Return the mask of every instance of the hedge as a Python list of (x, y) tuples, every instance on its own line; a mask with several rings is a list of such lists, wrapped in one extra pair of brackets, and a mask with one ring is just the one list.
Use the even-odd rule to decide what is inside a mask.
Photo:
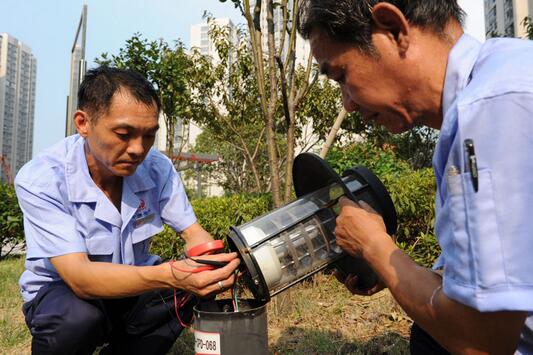
[(15, 246), (23, 246), (25, 242), (23, 228), (23, 222), (22, 213), (18, 204), (13, 185), (0, 182), (0, 260), (4, 258), (11, 253)]

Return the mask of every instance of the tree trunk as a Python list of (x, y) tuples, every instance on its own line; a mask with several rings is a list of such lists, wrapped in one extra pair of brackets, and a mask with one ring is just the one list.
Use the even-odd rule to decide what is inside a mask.
[(276, 110), (278, 85), (275, 60), (276, 53), (275, 48), (274, 28), (273, 5), (273, 0), (267, 0), (267, 17), (266, 15), (267, 23), (268, 57), (268, 62), (270, 82), (270, 99), (268, 106), (266, 117), (266, 125), (267, 145), (271, 177), (271, 190), (275, 207), (281, 206), (282, 204), (280, 184), (280, 176), (278, 166), (278, 156), (276, 146), (276, 141), (274, 125), (274, 115)]
[(165, 121), (166, 123), (167, 128), (166, 141), (166, 150), (167, 156), (171, 159), (173, 158), (174, 152), (174, 145), (175, 125), (176, 119), (173, 117), (169, 117), (167, 116)]
[[(253, 18), (250, 8), (250, 4), (249, 0), (244, 0), (244, 5), (243, 12), (247, 21), (247, 26), (250, 33), (254, 62), (255, 73), (257, 78), (261, 104), (262, 114), (265, 124), (266, 138), (270, 172), (271, 177), (270, 182), (270, 189), (275, 206), (280, 206), (282, 202), (280, 194), (280, 185), (278, 165), (278, 157), (276, 149), (276, 140), (274, 126), (274, 115), (276, 104), (276, 96), (277, 82), (274, 68), (274, 74), (272, 77), (272, 65), (270, 64), (270, 102), (267, 101), (267, 94), (265, 88), (266, 82), (265, 82), (263, 54), (262, 47), (262, 37), (260, 25), (260, 16), (262, 4), (262, 0), (257, 0), (253, 12)], [(273, 12), (272, 0), (267, 0), (267, 20), (269, 24), (268, 28), (269, 54), (269, 64), (274, 62)]]

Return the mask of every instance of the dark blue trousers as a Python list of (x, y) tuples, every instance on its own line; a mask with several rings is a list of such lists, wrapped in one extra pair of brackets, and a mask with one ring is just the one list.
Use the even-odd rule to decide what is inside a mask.
[[(172, 290), (153, 291), (136, 297), (117, 299), (106, 299), (86, 300), (78, 298), (64, 282), (54, 282), (42, 287), (34, 299), (23, 306), (24, 315), (32, 336), (32, 354), (92, 354), (96, 347), (107, 344), (100, 354), (166, 354), (183, 329), (176, 318)], [(192, 301), (180, 310), (180, 318), (184, 321), (189, 321), (192, 317)]]
[(449, 355), (451, 354), (447, 351), (438, 343), (427, 333), (414, 322), (411, 329), (410, 348), (411, 355)]

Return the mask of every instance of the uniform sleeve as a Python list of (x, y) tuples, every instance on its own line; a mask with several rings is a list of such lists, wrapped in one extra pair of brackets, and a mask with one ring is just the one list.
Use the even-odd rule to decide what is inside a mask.
[(197, 220), (191, 205), (187, 196), (182, 182), (179, 175), (168, 159), (167, 160), (168, 173), (164, 182), (160, 197), (160, 207), (162, 220), (176, 231), (180, 232), (197, 222)]
[(18, 200), (24, 216), (24, 230), (27, 246), (27, 259), (48, 258), (76, 252), (87, 252), (86, 246), (83, 239), (76, 229), (76, 222), (73, 216), (69, 214), (63, 203), (57, 186), (50, 185), (44, 186), (37, 186), (19, 181), (16, 181), (15, 187)]
[[(456, 161), (462, 173), (447, 178), (449, 197), (447, 203), (451, 213), (449, 222), (453, 240), (445, 246), (444, 291), (449, 297), (482, 311), (514, 310), (533, 311), (533, 224), (533, 96), (531, 92), (513, 92), (484, 99), (468, 104), (458, 106), (458, 130), (454, 145)], [(463, 143), (465, 139), (473, 139), (477, 159), (479, 189), (475, 191)]]

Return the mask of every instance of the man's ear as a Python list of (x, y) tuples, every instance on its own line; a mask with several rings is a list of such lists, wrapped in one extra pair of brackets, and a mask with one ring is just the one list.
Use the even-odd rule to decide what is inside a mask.
[(375, 30), (383, 32), (389, 32), (391, 40), (395, 41), (399, 52), (403, 56), (407, 51), (410, 44), (410, 40), (409, 36), (410, 32), (410, 25), (402, 12), (395, 6), (386, 2), (380, 2), (372, 7), (372, 16)]
[(85, 111), (80, 110), (76, 110), (78, 111), (75, 111), (73, 119), (74, 119), (74, 123), (77, 131), (79, 135), (85, 138), (88, 135), (89, 131), (89, 125), (91, 124), (90, 119), (88, 115)]

